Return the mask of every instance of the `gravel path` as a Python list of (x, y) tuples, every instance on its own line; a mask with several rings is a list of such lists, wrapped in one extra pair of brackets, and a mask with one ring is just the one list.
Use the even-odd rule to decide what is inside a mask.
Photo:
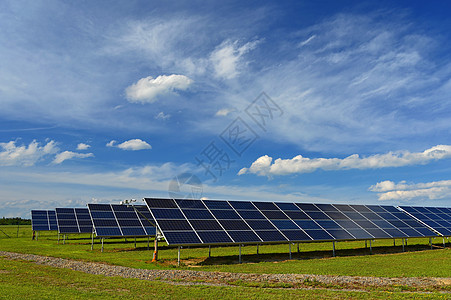
[(32, 261), (38, 264), (61, 268), (66, 268), (91, 274), (109, 276), (118, 276), (128, 278), (135, 278), (145, 280), (159, 280), (171, 282), (191, 284), (228, 285), (238, 282), (254, 283), (259, 284), (270, 283), (273, 287), (288, 285), (299, 288), (312, 287), (335, 287), (357, 289), (362, 289), (386, 287), (407, 286), (415, 290), (419, 290), (442, 289), (446, 286), (451, 286), (451, 278), (437, 278), (429, 277), (425, 278), (411, 277), (396, 278), (376, 277), (348, 276), (318, 275), (296, 274), (261, 274), (218, 272), (195, 271), (191, 270), (152, 270), (138, 269), (120, 266), (109, 265), (102, 263), (88, 262), (28, 254), (16, 253), (0, 251), (0, 257), (4, 257), (8, 259)]

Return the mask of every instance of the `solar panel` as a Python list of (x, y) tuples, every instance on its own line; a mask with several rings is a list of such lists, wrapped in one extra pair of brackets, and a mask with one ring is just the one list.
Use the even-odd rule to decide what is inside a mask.
[(55, 210), (59, 233), (92, 233), (92, 223), (91, 218), (89, 214), (89, 210), (86, 208), (56, 208)]
[(423, 224), (437, 232), (443, 236), (451, 236), (451, 208), (437, 207), (422, 207), (404, 206), (400, 206), (399, 208)]
[[(191, 244), (266, 243), (347, 240), (356, 240), (437, 236), (434, 232), (410, 216), (391, 206), (365, 205), (345, 205), (323, 204), (238, 201), (161, 199), (145, 198), (151, 214), (165, 239), (168, 244), (178, 245)], [(448, 214), (448, 211), (435, 212), (439, 214)], [(440, 220), (431, 220), (432, 223)]]
[(88, 204), (89, 213), (92, 220), (95, 233), (99, 237), (128, 237), (151, 236), (156, 235), (156, 229), (154, 226), (153, 219), (147, 207), (143, 205), (130, 206), (110, 204)]
[(51, 231), (58, 230), (57, 226), (57, 222), (56, 218), (55, 211), (51, 210), (33, 210), (31, 211), (32, 221), (32, 230), (35, 231)]

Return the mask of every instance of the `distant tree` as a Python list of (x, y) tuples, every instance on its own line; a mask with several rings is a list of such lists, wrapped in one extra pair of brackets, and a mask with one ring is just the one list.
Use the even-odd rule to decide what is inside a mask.
[(31, 225), (31, 220), (29, 219), (23, 219), (19, 217), (11, 218), (6, 218), (4, 217), (0, 219), (0, 225)]

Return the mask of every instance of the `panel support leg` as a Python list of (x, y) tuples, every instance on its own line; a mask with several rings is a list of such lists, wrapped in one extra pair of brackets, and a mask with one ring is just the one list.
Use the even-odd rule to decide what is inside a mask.
[(178, 255), (177, 262), (177, 266), (180, 266), (180, 256), (181, 246), (178, 246)]
[(446, 248), (445, 237), (443, 237), (443, 247)]
[(36, 242), (38, 240), (39, 232), (38, 230), (36, 233)]
[(367, 248), (367, 240), (365, 240), (365, 248)]
[(148, 237), (147, 250), (151, 249), (150, 248), (150, 237)]
[(369, 242), (370, 254), (374, 254), (372, 252), (372, 241), (370, 240)]
[(239, 246), (239, 264), (243, 263), (242, 262), (241, 255), (241, 243)]
[(159, 238), (155, 237), (154, 248), (154, 252), (152, 262), (156, 262), (158, 259), (158, 239)]
[(63, 237), (63, 246), (65, 244), (66, 234), (64, 234)]
[(94, 238), (94, 232), (92, 232), (91, 235), (91, 252), (93, 250)]
[(431, 248), (432, 250), (432, 238), (429, 238), (430, 249)]
[(104, 238), (102, 238), (101, 241), (101, 252), (103, 252), (104, 248)]
[(393, 240), (393, 246), (395, 247), (396, 246), (396, 242), (394, 238)]
[(297, 243), (297, 251), (299, 255), (300, 252), (299, 243)]
[(335, 257), (335, 241), (333, 241), (333, 257)]
[(405, 252), (404, 237), (402, 240), (402, 248), (403, 250), (401, 251)]
[(60, 233), (58, 232), (57, 244), (59, 244), (60, 238)]
[(211, 255), (211, 245), (209, 245), (209, 249), (208, 256), (210, 259)]
[(291, 246), (291, 243), (289, 243), (289, 258), (291, 261), (292, 257)]
[(257, 255), (259, 255), (259, 244), (257, 244)]
[(134, 239), (134, 247), (136, 250), (136, 236)]

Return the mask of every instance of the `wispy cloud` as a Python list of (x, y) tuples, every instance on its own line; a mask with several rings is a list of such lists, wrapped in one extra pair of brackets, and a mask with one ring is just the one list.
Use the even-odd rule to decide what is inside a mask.
[(431, 199), (429, 200), (442, 199), (447, 197), (451, 197), (451, 180), (444, 180), (440, 181), (423, 183), (407, 183), (405, 180), (398, 183), (391, 181), (383, 181), (374, 185), (369, 188), (370, 191), (378, 193), (378, 199), (382, 201), (385, 200), (401, 200), (424, 199)]
[(105, 145), (108, 147), (116, 147), (123, 150), (128, 150), (135, 151), (139, 150), (152, 149), (151, 145), (144, 141), (140, 139), (132, 139), (119, 144), (115, 144), (118, 142), (114, 140), (112, 140)]
[(221, 78), (230, 79), (236, 77), (245, 64), (242, 60), (244, 55), (255, 48), (259, 41), (254, 41), (245, 43), (244, 45), (240, 46), (238, 41), (233, 41), (227, 40), (220, 45), (211, 53), (210, 58), (214, 68), (216, 76)]
[(226, 116), (230, 114), (231, 113), (236, 111), (236, 109), (230, 108), (225, 108), (218, 110), (215, 115), (216, 116)]
[(164, 121), (170, 119), (171, 115), (170, 114), (166, 114), (163, 112), (159, 112), (155, 117), (155, 119), (159, 120), (163, 120)]
[(83, 158), (94, 157), (94, 154), (92, 153), (78, 153), (70, 151), (63, 151), (65, 152), (58, 153), (52, 163), (55, 164), (60, 164), (65, 161), (68, 160), (75, 158)]
[(243, 168), (239, 171), (238, 175), (249, 173), (261, 176), (281, 175), (285, 175), (314, 172), (319, 169), (326, 170), (368, 169), (374, 169), (392, 167), (398, 167), (421, 164), (426, 164), (432, 161), (449, 158), (451, 157), (451, 146), (447, 145), (438, 145), (421, 152), (411, 152), (407, 151), (391, 152), (384, 154), (378, 154), (366, 157), (360, 157), (357, 153), (342, 159), (338, 158), (307, 158), (299, 155), (291, 159), (284, 159), (278, 158), (273, 162), (272, 158), (266, 155), (259, 158), (248, 168)]
[(0, 143), (0, 147), (2, 150), (0, 153), (0, 166), (33, 166), (39, 161), (50, 155), (57, 153), (59, 149), (56, 144), (53, 140), (42, 146), (34, 139), (27, 147), (26, 145), (16, 146), (16, 141), (11, 141), (7, 143)]
[(158, 97), (179, 90), (187, 90), (190, 85), (192, 84), (193, 80), (183, 75), (171, 74), (173, 75), (161, 75), (155, 78), (151, 76), (141, 79), (134, 84), (126, 88), (126, 97), (129, 102), (152, 103), (158, 100)]

